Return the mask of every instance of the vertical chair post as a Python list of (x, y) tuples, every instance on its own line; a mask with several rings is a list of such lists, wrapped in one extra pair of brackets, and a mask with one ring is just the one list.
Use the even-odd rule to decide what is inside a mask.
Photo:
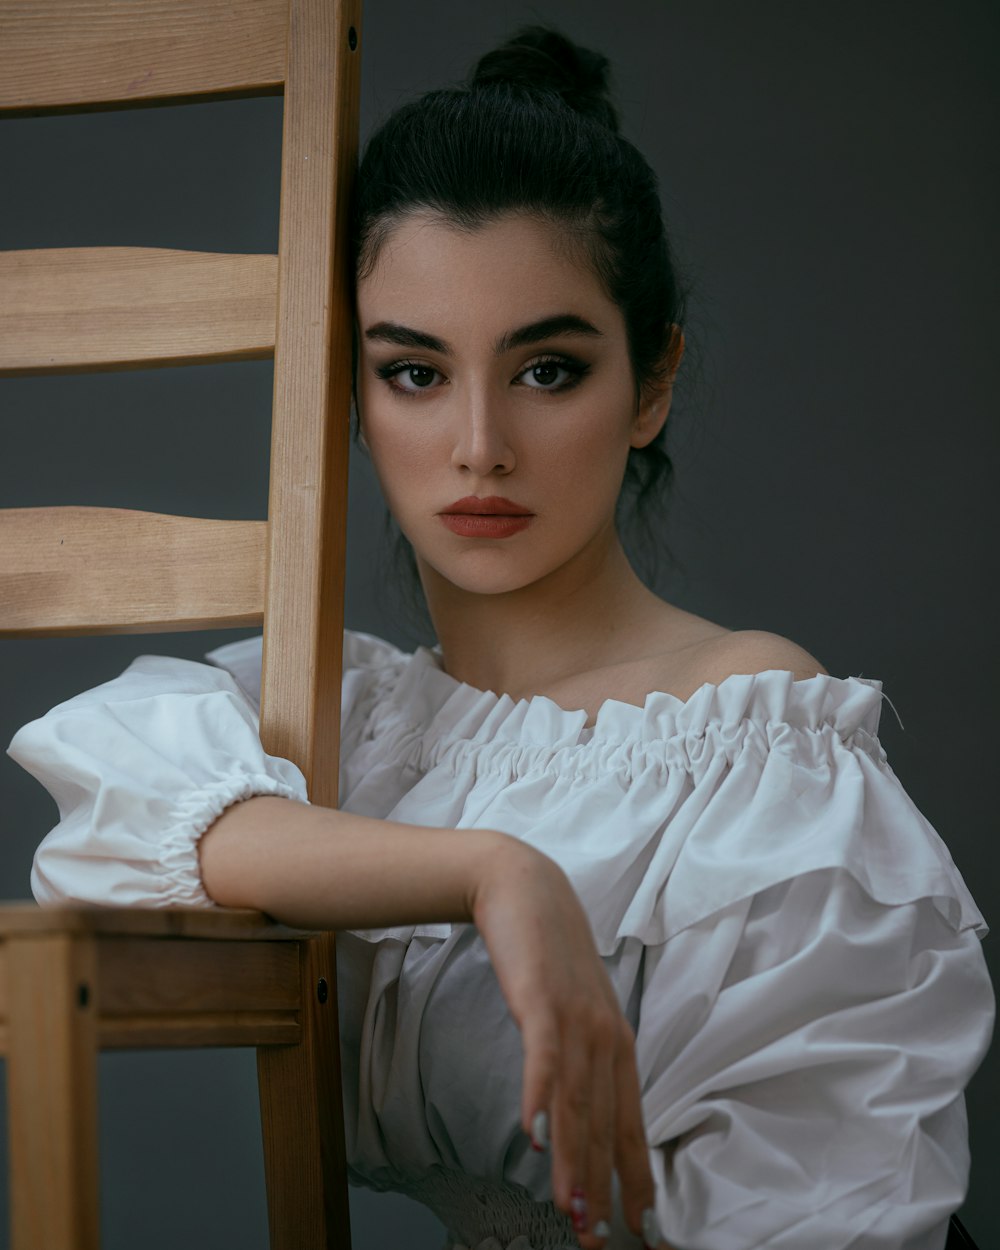
[[(276, 90), (285, 81), (270, 487), (268, 509), (261, 736), (266, 750), (300, 767), (313, 803), (337, 804), (345, 537), (353, 317), (348, 233), (350, 188), (357, 156), (361, 0), (197, 0), (108, 2), (0, 0), (0, 82), (0, 111)], [(0, 1041), (7, 1046), (13, 1250), (99, 1250), (96, 1055), (98, 1045), (143, 1044), (229, 1044), (230, 1033), (257, 1047), (272, 1246), (285, 1250), (350, 1250), (337, 1021), (334, 938), (326, 933), (301, 948), (296, 970), (299, 1009), (276, 1009), (274, 987), (263, 974), (261, 1011), (221, 1009), (209, 1028), (172, 1010), (146, 1012), (146, 995), (124, 995), (137, 1011), (99, 1021), (98, 959), (103, 953), (89, 933), (4, 933), (0, 946)], [(240, 612), (158, 606), (163, 577), (132, 592), (140, 602), (120, 617), (90, 613), (91, 599), (68, 596), (58, 610), (58, 633), (167, 625), (170, 629), (250, 623), (245, 586), (256, 578), (259, 534), (242, 540), (244, 569), (228, 579), (240, 588)], [(140, 322), (161, 332), (156, 347), (124, 344), (108, 331), (100, 353), (66, 358), (63, 367), (179, 363), (211, 354), (163, 343), (162, 307), (146, 289)], [(242, 323), (244, 298), (222, 274), (257, 273), (250, 295), (270, 307), (271, 258), (204, 258), (196, 263), (212, 273), (206, 295)], [(52, 589), (64, 590), (43, 556), (42, 565), (16, 565), (4, 592), (31, 588), (33, 623), (15, 619), (16, 633), (49, 630)], [(116, 279), (142, 259), (114, 252), (91, 285), (93, 302), (121, 310)], [(100, 594), (102, 609), (125, 570), (145, 573), (142, 553), (119, 545)], [(45, 371), (53, 362), (45, 345), (30, 359), (0, 352), (0, 371)], [(218, 960), (205, 951), (206, 977), (190, 990), (192, 1005), (204, 1010)], [(218, 356), (267, 353), (267, 329), (248, 346), (243, 331)], [(188, 263), (179, 254), (151, 259), (169, 261), (168, 307), (190, 284), (174, 280)], [(41, 285), (29, 289), (17, 317), (40, 307), (42, 333), (49, 316)], [(31, 524), (42, 550), (67, 517)], [(64, 263), (87, 269), (94, 258), (91, 249), (69, 249)], [(115, 1005), (115, 973), (103, 962), (105, 1008)], [(237, 940), (240, 926), (223, 924), (207, 937)], [(121, 910), (144, 933), (144, 908)], [(71, 300), (58, 300), (59, 315), (81, 312)], [(172, 545), (172, 568), (178, 568), (184, 553)], [(86, 307), (73, 324), (89, 328)]]
[(10, 937), (5, 943), (8, 986), (7, 1045), (12, 1250), (99, 1250), (98, 1136), (97, 1131), (97, 959), (94, 939), (87, 935), (47, 935)]
[(268, 1195), (271, 1250), (350, 1250), (349, 1212), (344, 1191), (346, 1167), (342, 1126), (343, 1114), (340, 1078), (335, 971), (335, 948), (332, 934), (323, 934), (300, 944), (301, 1006), (302, 1041), (298, 1044), (257, 1048), (262, 1130)]
[[(287, 41), (278, 284), (260, 736), (267, 752), (292, 760), (303, 772), (311, 802), (335, 808), (338, 798), (341, 675), (353, 321), (349, 237), (350, 190), (357, 160), (360, 65), (361, 0), (290, 0)], [(258, 1047), (258, 1069), (272, 1250), (350, 1250), (337, 1014), (334, 937), (327, 933), (303, 949), (302, 1042), (296, 1047)], [(316, 993), (321, 979), (327, 988), (324, 1003)]]

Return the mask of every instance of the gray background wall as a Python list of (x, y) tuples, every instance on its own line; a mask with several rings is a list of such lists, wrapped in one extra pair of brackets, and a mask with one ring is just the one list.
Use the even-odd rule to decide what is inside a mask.
[[(906, 728), (886, 708), (881, 735), (896, 773), (950, 847), (988, 919), (1000, 925), (994, 798), (997, 684), (993, 548), (996, 406), (996, 86), (997, 6), (980, 0), (849, 0), (833, 6), (816, 0), (541, 1), (535, 4), (369, 0), (364, 35), (364, 129), (412, 93), (461, 77), (473, 59), (527, 19), (549, 21), (612, 58), (627, 132), (657, 168), (677, 248), (696, 286), (689, 336), (703, 376), (696, 387), (690, 369), (671, 420), (678, 489), (664, 537), (683, 567), (656, 584), (663, 596), (731, 627), (774, 630), (804, 644), (835, 674), (880, 677)], [(280, 99), (12, 121), (0, 125), (0, 248), (138, 243), (237, 252), (275, 249)], [(261, 363), (0, 382), (0, 501), (7, 506), (79, 502), (228, 517), (264, 516), (271, 368)], [(253, 1055), (220, 1051), (102, 1056), (101, 1139), (106, 1250), (267, 1246)], [(134, 655), (150, 651), (197, 657), (232, 633), (0, 643), (0, 740), (56, 702), (118, 673)], [(348, 624), (409, 644), (419, 639), (375, 597), (371, 566), (383, 516), (372, 475), (362, 460), (352, 467)], [(49, 796), (3, 756), (0, 897), (26, 897), (32, 850), (55, 816)], [(995, 1179), (1000, 1150), (995, 1053), (970, 1087), (974, 1176), (963, 1218), (984, 1249), (1000, 1242)], [(442, 1230), (431, 1217), (397, 1197), (353, 1193), (357, 1250), (396, 1245), (437, 1250)], [(996, 968), (997, 940), (984, 947)]]

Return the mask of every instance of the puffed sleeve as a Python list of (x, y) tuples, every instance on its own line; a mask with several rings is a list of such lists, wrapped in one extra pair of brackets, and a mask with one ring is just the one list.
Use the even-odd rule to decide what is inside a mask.
[(992, 995), (978, 939), (971, 930), (955, 931), (929, 900), (891, 907), (872, 901), (848, 872), (824, 870), (784, 882), (691, 927), (648, 955), (637, 1049), (644, 1087), (643, 1100), (663, 1233), (677, 1250), (841, 1250), (941, 1250), (949, 1216), (965, 1199), (969, 1165), (963, 1089), (986, 1052), (992, 1024)]
[(58, 805), (60, 820), (36, 850), (31, 877), (32, 892), (41, 905), (78, 902), (159, 907), (180, 905), (213, 906), (200, 878), (197, 850), (198, 838), (231, 803), (264, 793), (307, 802), (305, 781), (291, 762), (268, 755), (261, 746), (254, 702), (229, 672), (204, 664), (166, 657), (143, 656), (134, 661), (120, 677), (66, 701), (17, 732), (8, 753), (49, 790)]
[[(771, 721), (762, 725), (760, 748), (736, 753), (732, 767), (711, 782), (661, 897), (661, 906), (674, 917), (667, 940), (646, 947), (636, 1045), (660, 1221), (667, 1241), (680, 1250), (942, 1250), (949, 1217), (964, 1201), (970, 1168), (963, 1089), (987, 1052), (995, 1005), (979, 938), (986, 926), (940, 839), (905, 793), (876, 741), (863, 733), (843, 736), (824, 724), (800, 726)], [(697, 891), (710, 864), (712, 889)]]

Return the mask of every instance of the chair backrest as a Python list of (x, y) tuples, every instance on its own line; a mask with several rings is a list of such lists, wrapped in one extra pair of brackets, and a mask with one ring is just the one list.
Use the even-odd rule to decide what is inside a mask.
[(279, 255), (221, 255), (136, 247), (0, 251), (0, 376), (275, 357), (268, 520), (240, 522), (169, 516), (107, 508), (61, 507), (0, 510), (0, 635), (141, 632), (264, 624), (264, 659), (261, 734), (266, 750), (294, 761), (304, 773), (313, 802), (333, 806), (337, 799), (352, 320), (347, 240), (349, 187), (357, 159), (361, 0), (104, 0), (0, 0), (0, 117), (284, 92)]

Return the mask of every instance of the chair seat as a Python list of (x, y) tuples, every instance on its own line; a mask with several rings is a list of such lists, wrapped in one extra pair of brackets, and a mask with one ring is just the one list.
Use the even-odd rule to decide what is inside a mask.
[(235, 940), (294, 940), (314, 936), (316, 931), (291, 928), (273, 920), (261, 912), (252, 909), (185, 907), (143, 908), (80, 904), (41, 907), (31, 900), (0, 901), (0, 938), (22, 933), (88, 933), (113, 936), (178, 937)]

